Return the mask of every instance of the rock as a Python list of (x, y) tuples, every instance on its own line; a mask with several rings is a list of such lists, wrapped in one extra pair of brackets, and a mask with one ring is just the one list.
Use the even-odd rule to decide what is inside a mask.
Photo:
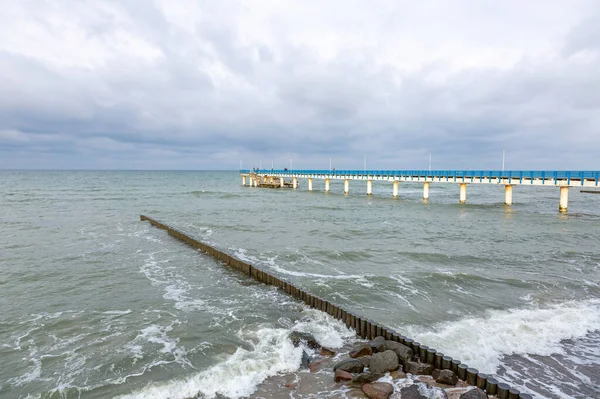
[(411, 385), (407, 387), (403, 387), (400, 391), (400, 395), (402, 399), (427, 399), (426, 397), (419, 392), (418, 385)]
[(340, 369), (352, 373), (363, 373), (365, 366), (361, 361), (357, 359), (346, 359), (339, 362), (334, 365), (334, 371)]
[(384, 347), (385, 338), (381, 336), (377, 336), (377, 337), (370, 341), (369, 344), (372, 348), (372, 352), (375, 353), (380, 352), (385, 350)]
[(287, 383), (286, 382), (285, 387), (290, 389), (294, 389), (298, 386), (297, 385), (296, 383)]
[(290, 333), (289, 337), (295, 347), (299, 346), (301, 342), (305, 342), (308, 347), (312, 349), (316, 349), (320, 348), (320, 344), (316, 340), (312, 334), (301, 332), (294, 331)]
[(437, 383), (455, 386), (458, 380), (458, 377), (450, 370), (441, 370), (435, 369), (432, 373), (433, 378), (434, 378)]
[(421, 383), (417, 385), (417, 386), (420, 393), (426, 397), (432, 399), (448, 399), (448, 395), (444, 389), (439, 387), (435, 387), (426, 383)]
[(416, 375), (431, 375), (433, 370), (433, 366), (431, 364), (414, 362), (415, 361), (409, 361), (405, 364), (405, 368), (404, 371), (411, 374)]
[(369, 371), (373, 373), (384, 373), (388, 371), (392, 371), (398, 369), (399, 365), (398, 357), (394, 351), (388, 350), (387, 351), (376, 353), (372, 356), (369, 366)]
[(379, 373), (367, 372), (369, 373), (364, 373), (354, 377), (353, 381), (360, 384), (371, 383), (376, 381), (384, 375), (383, 373)]
[(319, 361), (311, 362), (308, 364), (308, 368), (312, 374), (319, 370), (322, 365), (323, 361), (323, 360)]
[(406, 378), (406, 374), (402, 371), (401, 370), (398, 370), (390, 372), (390, 375), (393, 380), (402, 379)]
[(320, 355), (323, 356), (332, 357), (330, 356), (335, 356), (336, 352), (330, 349), (323, 347), (322, 347), (320, 351)]
[(460, 399), (488, 399), (488, 397), (486, 393), (482, 390), (478, 388), (474, 388), (464, 393), (460, 396)]
[(334, 380), (335, 382), (346, 381), (352, 381), (355, 377), (350, 373), (346, 371), (339, 369), (335, 371), (334, 376)]
[(308, 368), (309, 364), (311, 360), (309, 355), (304, 351), (302, 352), (301, 364), (301, 368)]
[(372, 356), (365, 356), (357, 358), (365, 367), (369, 367)]
[(404, 345), (394, 341), (384, 341), (383, 348), (385, 350), (391, 350), (395, 352), (399, 359), (400, 363), (404, 365), (412, 359), (413, 353), (412, 349)]
[(372, 355), (373, 352), (371, 347), (370, 344), (362, 344), (362, 345), (355, 347), (349, 354), (351, 358), (355, 358)]
[(366, 396), (372, 399), (385, 399), (389, 398), (394, 391), (394, 387), (391, 384), (382, 382), (377, 382), (373, 383), (370, 383), (363, 385), (362, 390)]

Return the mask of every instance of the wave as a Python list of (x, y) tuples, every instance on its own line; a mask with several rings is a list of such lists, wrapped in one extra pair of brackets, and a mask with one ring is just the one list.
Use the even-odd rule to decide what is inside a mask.
[(232, 398), (251, 396), (259, 384), (269, 377), (282, 373), (290, 373), (299, 369), (303, 350), (311, 351), (304, 347), (294, 347), (288, 336), (291, 331), (310, 332), (323, 345), (334, 348), (341, 347), (345, 341), (354, 337), (354, 333), (346, 328), (342, 323), (333, 319), (324, 313), (313, 310), (305, 310), (304, 317), (288, 328), (276, 328), (264, 325), (253, 331), (238, 331), (237, 336), (245, 341), (249, 349), (240, 347), (228, 358), (201, 372), (184, 378), (174, 380), (161, 384), (154, 384), (133, 393), (120, 397), (124, 399), (159, 398), (182, 399), (191, 397), (214, 398), (220, 396)]
[(429, 328), (421, 326), (407, 326), (399, 329), (420, 342), (440, 350), (445, 354), (456, 358), (486, 373), (496, 373), (504, 356), (515, 355), (534, 355), (549, 356), (553, 354), (564, 354), (564, 349), (560, 341), (584, 337), (592, 332), (600, 329), (600, 298), (581, 301), (573, 301), (542, 307), (501, 310), (489, 310), (484, 317), (467, 317), (458, 321), (442, 323)]

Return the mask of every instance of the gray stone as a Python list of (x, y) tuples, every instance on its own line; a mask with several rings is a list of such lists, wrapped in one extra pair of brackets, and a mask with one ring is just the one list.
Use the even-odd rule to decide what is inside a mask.
[(403, 387), (400, 391), (400, 397), (403, 399), (427, 399), (426, 397), (421, 394), (419, 390), (417, 385), (411, 385), (407, 387)]
[(305, 350), (302, 353), (301, 364), (301, 368), (308, 368), (309, 363), (311, 362), (311, 358), (310, 357)]
[(371, 356), (373, 352), (371, 347), (370, 344), (366, 343), (355, 347), (349, 354), (351, 358), (357, 358), (365, 356)]
[(376, 381), (380, 378), (384, 376), (384, 374), (383, 373), (379, 373), (367, 372), (369, 373), (365, 373), (359, 374), (360, 375), (354, 377), (353, 382), (360, 383), (358, 384), (371, 383)]
[(334, 365), (334, 371), (338, 369), (346, 371), (352, 373), (363, 373), (365, 366), (361, 361), (357, 359), (344, 359)]
[(458, 378), (451, 370), (441, 370), (435, 369), (432, 373), (432, 377), (434, 378), (436, 382), (442, 384), (451, 385), (453, 386), (457, 384)]
[(413, 353), (412, 349), (404, 345), (394, 341), (385, 341), (383, 345), (383, 350), (393, 350), (399, 358), (400, 363), (404, 365), (412, 359)]
[(398, 357), (394, 351), (388, 350), (379, 353), (375, 353), (371, 358), (370, 362), (369, 367), (370, 372), (378, 374), (379, 373), (384, 373), (388, 371), (393, 371), (398, 369), (399, 365)]
[(373, 354), (374, 353), (380, 352), (384, 351), (384, 346), (385, 338), (381, 336), (377, 336), (377, 337), (370, 341), (369, 345), (371, 346)]
[(319, 349), (321, 346), (312, 334), (301, 332), (294, 331), (289, 334), (289, 337), (295, 347), (299, 346), (303, 341), (310, 349)]
[(460, 399), (488, 399), (488, 397), (486, 393), (482, 390), (478, 388), (474, 388), (474, 389), (468, 391), (464, 393), (460, 396)]
[(362, 357), (355, 359), (361, 361), (362, 363), (365, 367), (369, 367), (372, 356), (362, 356)]
[(425, 363), (420, 363), (412, 361), (410, 361), (405, 364), (405, 372), (408, 373), (415, 375), (431, 375), (433, 371), (433, 367), (431, 364)]

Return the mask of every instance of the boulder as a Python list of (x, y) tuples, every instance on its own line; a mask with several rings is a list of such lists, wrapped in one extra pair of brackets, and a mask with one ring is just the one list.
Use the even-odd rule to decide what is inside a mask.
[(416, 375), (431, 375), (433, 371), (433, 367), (431, 364), (425, 363), (421, 363), (412, 361), (408, 361), (405, 365), (405, 367), (404, 371), (411, 374)]
[(435, 369), (432, 373), (433, 378), (434, 378), (437, 383), (455, 386), (458, 380), (458, 378), (455, 373), (450, 370), (441, 370)]
[(320, 344), (316, 340), (312, 334), (301, 332), (294, 331), (290, 333), (289, 337), (295, 347), (299, 346), (303, 341), (310, 349), (316, 349), (320, 348)]
[(403, 387), (400, 391), (400, 397), (403, 399), (426, 399), (428, 398), (421, 394), (419, 390), (417, 385), (411, 385), (407, 387)]
[(361, 361), (357, 359), (344, 359), (334, 365), (334, 371), (340, 369), (352, 373), (363, 373), (365, 366)]
[(460, 399), (488, 399), (488, 397), (486, 393), (482, 390), (478, 388), (474, 388), (464, 393), (460, 396)]
[(371, 383), (376, 381), (384, 375), (383, 373), (379, 373), (367, 372), (369, 373), (364, 373), (354, 377), (353, 381), (360, 384)]
[(310, 361), (311, 363), (311, 359), (310, 357), (305, 350), (302, 353), (301, 364), (301, 368), (308, 368)]
[(442, 388), (433, 386), (429, 384), (425, 383), (418, 383), (417, 386), (420, 393), (424, 396), (431, 399), (448, 399), (448, 395), (446, 391)]
[(391, 384), (382, 382), (377, 382), (373, 383), (370, 383), (363, 385), (362, 390), (368, 398), (375, 399), (386, 399), (390, 397), (394, 391), (394, 388)]
[(393, 380), (404, 379), (406, 378), (406, 374), (401, 370), (398, 370), (390, 372), (390, 375)]
[(366, 367), (369, 367), (372, 356), (364, 356), (359, 358), (355, 359), (358, 360)]
[(381, 336), (377, 336), (377, 337), (370, 341), (369, 344), (372, 348), (372, 352), (375, 353), (380, 352), (385, 350), (384, 348), (385, 338)]
[(348, 381), (352, 381), (355, 377), (350, 373), (346, 371), (339, 369), (335, 371), (334, 376), (334, 380), (335, 382)]
[(319, 360), (319, 361), (310, 362), (308, 365), (308, 368), (312, 374), (316, 372), (320, 369), (323, 364), (323, 360)]
[(355, 358), (372, 355), (373, 352), (371, 347), (370, 344), (363, 344), (355, 347), (349, 354), (351, 358)]
[(404, 365), (412, 359), (413, 353), (412, 349), (404, 345), (397, 342), (387, 340), (389, 341), (384, 341), (383, 350), (391, 350), (395, 352), (399, 359), (400, 363)]
[(335, 356), (336, 352), (328, 348), (322, 347), (320, 351), (320, 355), (323, 356), (332, 357), (330, 356)]
[(395, 352), (390, 350), (389, 350), (378, 353), (375, 353), (371, 358), (369, 366), (369, 371), (376, 374), (380, 373), (384, 373), (390, 371), (397, 370), (399, 366), (398, 358)]

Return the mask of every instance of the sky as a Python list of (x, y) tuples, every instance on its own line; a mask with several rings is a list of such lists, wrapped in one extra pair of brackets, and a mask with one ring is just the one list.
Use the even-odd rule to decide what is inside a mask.
[(504, 150), (506, 169), (600, 170), (600, 3), (596, 0), (476, 0), (374, 1), (342, 0), (265, 1), (261, 0), (101, 0), (1, 0), (0, 10), (0, 169), (237, 169), (241, 167), (326, 169), (363, 168), (382, 169), (427, 169), (431, 153), (432, 169), (500, 169)]

